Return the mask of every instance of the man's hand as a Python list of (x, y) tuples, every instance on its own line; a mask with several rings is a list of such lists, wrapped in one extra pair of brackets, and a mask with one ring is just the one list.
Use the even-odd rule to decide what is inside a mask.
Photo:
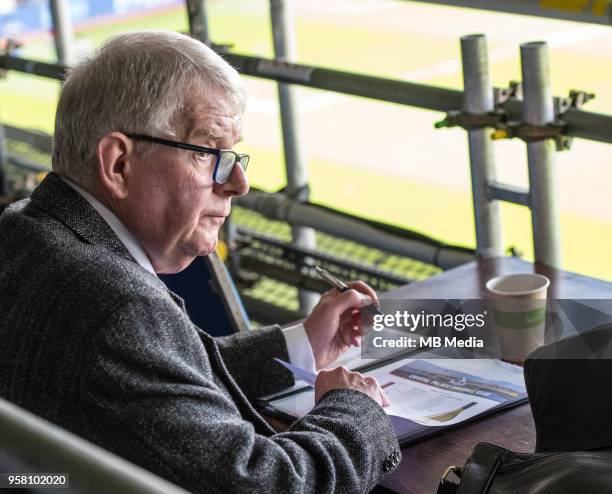
[(373, 302), (378, 305), (378, 299), (374, 290), (362, 281), (354, 281), (347, 284), (352, 288), (344, 292), (333, 289), (324, 293), (310, 315), (303, 324), (314, 354), (316, 369), (322, 369), (334, 361), (352, 345), (359, 346), (361, 333), (361, 319), (359, 309)]
[(372, 398), (380, 405), (384, 407), (390, 405), (378, 381), (374, 377), (365, 376), (358, 372), (349, 371), (346, 367), (339, 367), (327, 371), (323, 370), (319, 372), (315, 384), (315, 403), (318, 403), (323, 396), (329, 391), (336, 389), (353, 389), (368, 395)]

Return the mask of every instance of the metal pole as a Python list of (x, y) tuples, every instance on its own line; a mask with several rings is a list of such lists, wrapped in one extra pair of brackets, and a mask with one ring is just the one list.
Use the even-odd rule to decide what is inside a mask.
[[(493, 144), (488, 135), (488, 129), (483, 129), (468, 130), (468, 138), (476, 236), (477, 254), (485, 258), (497, 257), (503, 255), (503, 249), (499, 201), (488, 199), (487, 192), (488, 185), (496, 180), (496, 173), (493, 149)], [(464, 87), (464, 109), (467, 113), (476, 114), (484, 114), (494, 110), (493, 91), (489, 75), (489, 69), (486, 39), (484, 35), (477, 34), (461, 37), (461, 44)]]
[(206, 0), (187, 0), (186, 2), (190, 33), (192, 37), (210, 46), (210, 34), (208, 24), (206, 9)]
[[(336, 92), (440, 112), (446, 112), (461, 108), (463, 100), (463, 92), (446, 88), (341, 71), (327, 69), (318, 67), (284, 63), (281, 68), (276, 61), (266, 58), (228, 52), (223, 52), (224, 59), (244, 75)], [(612, 144), (612, 116), (571, 108), (562, 117), (568, 126), (567, 135), (574, 137)], [(64, 65), (48, 63), (7, 55), (0, 54), (0, 69), (14, 70), (38, 76), (62, 80), (67, 69)], [(500, 106), (508, 115), (508, 120), (522, 120), (522, 101), (511, 99)]]
[(422, 239), (413, 239), (390, 233), (374, 227), (349, 215), (326, 210), (309, 204), (305, 204), (289, 198), (284, 194), (252, 190), (245, 196), (235, 199), (235, 204), (260, 213), (269, 218), (316, 229), (316, 230), (401, 256), (408, 257), (438, 266), (445, 270), (474, 260), (474, 254), (450, 246), (446, 247), (438, 242), (427, 242)]
[(70, 6), (68, 0), (50, 0), (50, 7), (53, 30), (54, 40), (58, 62), (62, 64), (69, 65), (73, 62), (74, 56), (74, 40), (72, 22), (70, 14)]
[[(308, 168), (299, 141), (299, 129), (297, 119), (297, 107), (294, 88), (290, 85), (285, 83), (278, 83), (278, 91), (287, 181), (287, 194), (291, 197), (303, 201), (308, 200)], [(292, 61), (295, 56), (295, 38), (284, 0), (270, 0), (271, 21), (275, 59), (282, 61)], [(292, 239), (294, 245), (312, 249), (316, 248), (316, 242), (315, 231), (307, 228), (292, 227)], [(319, 296), (308, 291), (299, 290), (300, 311), (304, 314), (310, 313)]]
[[(535, 261), (556, 268), (561, 268), (561, 250), (559, 218), (554, 170), (554, 142), (550, 139), (528, 143), (527, 145), (534, 252)], [(524, 43), (520, 46), (524, 97), (523, 106), (523, 119), (526, 123), (536, 125), (545, 125), (555, 120), (553, 100), (549, 78), (549, 65), (547, 45), (543, 42)]]

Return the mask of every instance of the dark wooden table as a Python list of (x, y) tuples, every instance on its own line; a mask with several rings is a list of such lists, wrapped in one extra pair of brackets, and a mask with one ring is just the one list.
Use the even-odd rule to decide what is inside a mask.
[[(533, 419), (529, 405), (525, 404), (506, 411), (502, 411), (458, 428), (442, 432), (438, 435), (402, 449), (403, 459), (398, 469), (383, 482), (383, 486), (395, 492), (417, 494), (435, 493), (442, 473), (450, 465), (462, 466), (470, 454), (475, 444), (482, 441), (494, 443), (518, 452), (532, 452), (535, 445), (535, 433)], [(485, 297), (484, 286), (489, 279), (500, 274), (535, 272), (546, 275), (551, 281), (548, 294), (550, 298), (601, 299), (612, 299), (612, 283), (554, 269), (538, 266), (513, 258), (502, 258), (471, 263), (450, 270), (429, 279), (399, 288), (387, 294), (388, 298), (439, 299), (473, 299)]]

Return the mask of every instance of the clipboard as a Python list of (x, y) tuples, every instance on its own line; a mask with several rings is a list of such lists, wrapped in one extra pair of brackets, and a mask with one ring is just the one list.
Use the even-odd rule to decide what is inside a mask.
[[(396, 436), (400, 445), (405, 446), (472, 422), (484, 417), (528, 402), (527, 392), (525, 391), (515, 396), (507, 399), (498, 404), (464, 419), (448, 425), (428, 425), (396, 415), (390, 415), (390, 419), (395, 429)], [(304, 386), (292, 390), (259, 400), (259, 405), (266, 414), (289, 424), (296, 420), (298, 416), (287, 413), (275, 407), (274, 403), (281, 400), (313, 390), (310, 386)], [(422, 354), (422, 350), (410, 352), (405, 352), (392, 358), (374, 362), (352, 369), (364, 373), (368, 373), (402, 360), (408, 359), (419, 362), (418, 354)], [(432, 359), (429, 368), (439, 359)], [(484, 382), (488, 382), (486, 378), (476, 378)], [(403, 366), (397, 368), (403, 369)]]

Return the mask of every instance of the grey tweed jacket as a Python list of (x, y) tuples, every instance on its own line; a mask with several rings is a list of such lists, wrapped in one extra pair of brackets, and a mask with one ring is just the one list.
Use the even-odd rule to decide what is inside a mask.
[(279, 328), (274, 327), (214, 340), (190, 322), (181, 300), (156, 277), (139, 266), (98, 213), (55, 174), (51, 172), (29, 198), (10, 206), (0, 218), (0, 396), (194, 492), (281, 493), (367, 492), (397, 464), (399, 449), (391, 423), (381, 408), (369, 397), (355, 390), (334, 390), (328, 393), (309, 414), (297, 421), (287, 432), (275, 433), (255, 410), (248, 399), (292, 385), (292, 377), (271, 359), (275, 357), (288, 358), (286, 344)]

